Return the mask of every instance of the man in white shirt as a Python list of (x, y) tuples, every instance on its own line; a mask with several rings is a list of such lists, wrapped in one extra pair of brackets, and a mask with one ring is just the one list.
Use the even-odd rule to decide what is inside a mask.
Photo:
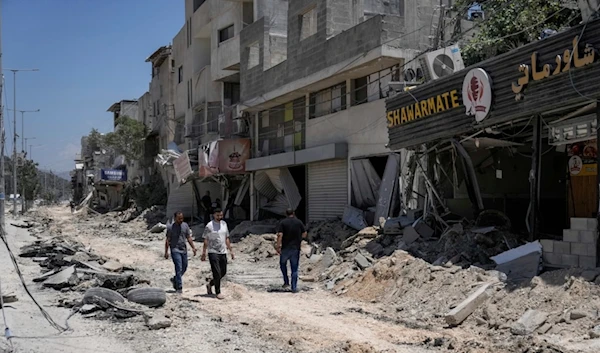
[(218, 299), (225, 299), (221, 292), (221, 279), (226, 275), (227, 269), (227, 253), (229, 252), (233, 261), (235, 257), (231, 247), (228, 228), (226, 223), (223, 219), (223, 212), (219, 207), (213, 210), (213, 220), (206, 225), (203, 233), (204, 241), (203, 251), (201, 260), (206, 261), (207, 250), (213, 278), (207, 285), (207, 290), (208, 294), (212, 294), (212, 287), (215, 286), (215, 294)]

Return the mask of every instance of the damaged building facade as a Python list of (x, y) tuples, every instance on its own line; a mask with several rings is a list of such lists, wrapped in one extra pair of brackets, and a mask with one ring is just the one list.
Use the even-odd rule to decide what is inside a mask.
[(482, 62), (428, 84), (417, 87), (387, 100), (385, 121), (389, 131), (389, 147), (393, 150), (407, 149), (407, 156), (403, 168), (400, 188), (403, 202), (409, 209), (419, 209), (436, 220), (430, 226), (448, 229), (452, 219), (474, 219), (495, 214), (494, 219), (503, 218), (503, 227), (527, 236), (522, 237), (530, 241), (540, 240), (545, 266), (594, 268), (597, 264), (598, 164), (598, 112), (597, 108), (598, 90), (596, 76), (600, 68), (598, 57), (600, 21), (594, 20)]
[(398, 185), (396, 176), (401, 160), (399, 153), (393, 153), (387, 146), (387, 130), (385, 122), (385, 100), (393, 90), (389, 82), (412, 84), (424, 79), (417, 56), (422, 50), (430, 50), (434, 45), (435, 30), (445, 13), (436, 2), (394, 1), (324, 1), (302, 0), (274, 2), (269, 10), (259, 14), (255, 22), (241, 31), (240, 45), (241, 105), (252, 121), (252, 158), (246, 163), (246, 170), (252, 171), (252, 189), (256, 190), (252, 214), (267, 217), (271, 214), (283, 215), (287, 207), (295, 208), (299, 218), (308, 222), (343, 217), (348, 223), (357, 218), (355, 228), (378, 222), (379, 217), (388, 218), (399, 206), (399, 200), (388, 197)]

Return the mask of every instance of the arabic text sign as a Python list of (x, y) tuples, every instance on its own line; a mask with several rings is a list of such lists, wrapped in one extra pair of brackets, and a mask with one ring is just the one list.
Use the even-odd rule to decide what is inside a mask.
[(583, 55), (580, 55), (580, 40), (579, 36), (574, 36), (572, 49), (565, 49), (562, 55), (556, 55), (554, 64), (549, 64), (539, 65), (537, 52), (532, 53), (530, 65), (521, 64), (518, 70), (524, 74), (516, 83), (512, 82), (512, 91), (517, 95), (516, 98), (518, 100), (522, 99), (522, 92), (531, 81), (540, 81), (549, 77), (557, 75), (561, 73), (567, 72), (572, 68), (578, 68), (583, 67), (592, 63), (597, 59), (596, 50), (591, 44), (585, 44), (583, 51)]
[(127, 171), (125, 170), (111, 169), (101, 169), (101, 180), (114, 181), (119, 181), (123, 182), (127, 181)]

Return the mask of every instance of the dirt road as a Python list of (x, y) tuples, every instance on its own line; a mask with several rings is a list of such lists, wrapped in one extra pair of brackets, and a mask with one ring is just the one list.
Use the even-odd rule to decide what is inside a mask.
[[(166, 305), (157, 311), (173, 320), (172, 327), (157, 331), (149, 331), (141, 317), (126, 320), (102, 321), (74, 316), (70, 324), (76, 329), (63, 338), (33, 346), (27, 341), (17, 343), (33, 352), (43, 350), (53, 352), (76, 352), (93, 342), (103, 352), (170, 352), (176, 350), (182, 352), (202, 351), (223, 352), (387, 352), (411, 353), (432, 352), (489, 352), (478, 335), (460, 328), (433, 327), (426, 322), (419, 322), (418, 307), (400, 315), (395, 306), (370, 303), (333, 295), (316, 283), (300, 282), (300, 293), (294, 294), (280, 291), (281, 279), (276, 257), (257, 259), (242, 248), (243, 242), (232, 245), (237, 256), (235, 261), (230, 262), (224, 293), (227, 299), (220, 301), (206, 295), (205, 282), (210, 273), (209, 264), (198, 257), (190, 258), (189, 268), (184, 278), (184, 294), (169, 293)], [(52, 219), (43, 237), (61, 234), (92, 248), (94, 252), (134, 268), (138, 276), (151, 280), (153, 286), (163, 287), (170, 292), (169, 278), (173, 271), (172, 261), (163, 259), (164, 247), (162, 236), (146, 236), (146, 230), (141, 226), (129, 223), (120, 223), (106, 216), (72, 215), (67, 208), (40, 209), (35, 217)], [(35, 294), (47, 305), (55, 304), (63, 294), (52, 290), (36, 290)], [(26, 259), (21, 259), (29, 280), (39, 273), (39, 267)], [(21, 229), (14, 237), (15, 247), (30, 241)], [(495, 352), (531, 352), (528, 348), (509, 347)], [(69, 314), (66, 310), (53, 308), (52, 313), (62, 320)], [(41, 317), (34, 317), (21, 328), (42, 323)], [(302, 259), (301, 266), (311, 266)], [(85, 334), (84, 338), (65, 338), (78, 336)], [(27, 311), (33, 314), (33, 309), (28, 307)], [(11, 285), (17, 287), (14, 278)]]

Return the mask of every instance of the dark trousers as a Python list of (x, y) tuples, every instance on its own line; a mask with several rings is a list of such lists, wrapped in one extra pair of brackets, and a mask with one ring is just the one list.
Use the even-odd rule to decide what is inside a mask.
[(213, 277), (213, 278), (210, 282), (210, 287), (215, 286), (215, 294), (217, 295), (221, 293), (221, 279), (226, 275), (227, 271), (227, 254), (219, 254), (209, 253), (209, 260)]
[(185, 273), (187, 269), (188, 265), (188, 259), (187, 252), (183, 253), (171, 250), (171, 255), (175, 268), (175, 277), (174, 279), (176, 290), (182, 289), (183, 284), (182, 277)]
[(290, 262), (292, 282), (291, 283), (291, 287), (292, 291), (296, 291), (297, 287), (298, 277), (298, 271), (300, 255), (300, 250), (294, 249), (282, 249), (280, 257), (280, 266), (283, 276), (285, 286), (290, 284), (287, 269), (287, 262)]

